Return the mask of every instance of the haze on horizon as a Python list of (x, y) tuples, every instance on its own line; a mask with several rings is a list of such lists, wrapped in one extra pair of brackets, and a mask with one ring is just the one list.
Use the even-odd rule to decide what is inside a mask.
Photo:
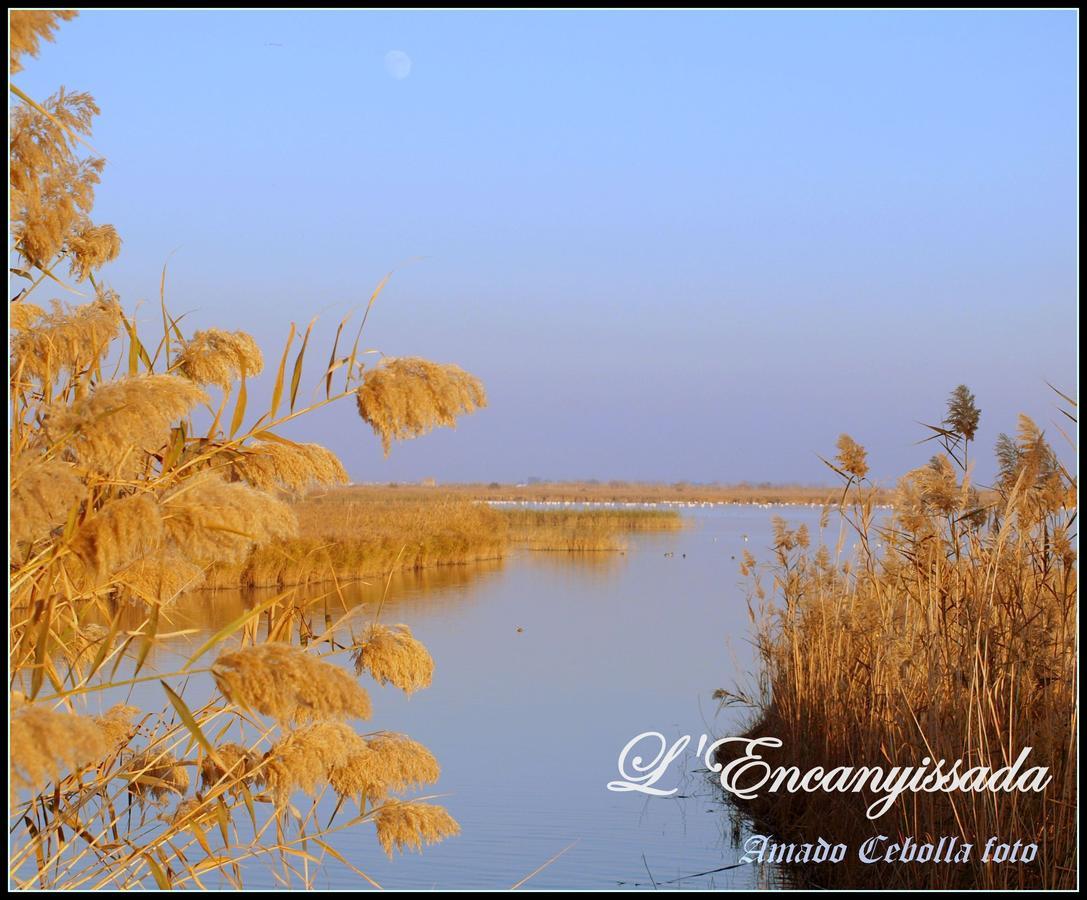
[(398, 268), (367, 326), (367, 348), (457, 363), (484, 379), (491, 405), (450, 431), (395, 446), (389, 459), (348, 405), (309, 417), (290, 436), (327, 443), (358, 481), (582, 479), (828, 482), (820, 460), (843, 430), (867, 446), (875, 477), (885, 481), (928, 459), (918, 421), (937, 422), (949, 390), (965, 381), (982, 409), (977, 476), (990, 477), (992, 441), (1027, 411), (1067, 453), (1050, 383), (1077, 394), (1077, 18), (1075, 12), (662, 13), (88, 12), (69, 23), (15, 81), (35, 97), (61, 86), (92, 92), (102, 109), (92, 143), (108, 159), (94, 218), (117, 225), (125, 248), (103, 277), (150, 324), (156, 319), (160, 270), (168, 260), (167, 301), (187, 332), (206, 327), (249, 330), (276, 360), (290, 324), (322, 315), (313, 346), (324, 359), (339, 318), (362, 305), (387, 270)]

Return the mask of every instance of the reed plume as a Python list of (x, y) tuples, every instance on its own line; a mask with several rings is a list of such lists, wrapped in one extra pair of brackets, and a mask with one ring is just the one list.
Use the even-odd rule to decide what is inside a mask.
[(215, 748), (218, 762), (210, 756), (204, 758), (200, 765), (201, 787), (205, 791), (225, 780), (227, 784), (237, 785), (247, 783), (258, 783), (263, 777), (260, 773), (261, 755), (235, 743), (226, 743)]
[[(102, 158), (76, 156), (77, 142), (90, 133), (92, 120), (100, 111), (91, 95), (84, 93), (71, 93), (62, 89), (38, 106), (20, 105), (14, 109), (9, 119), (9, 207), (13, 248), (26, 265), (46, 270), (55, 257), (69, 253), (74, 271), (90, 260), (78, 261), (77, 248), (68, 244), (94, 227), (88, 217), (105, 162)], [(93, 247), (84, 244), (83, 251)]]
[(271, 717), (283, 724), (344, 717), (369, 718), (371, 709), (369, 697), (363, 688), (344, 670), (287, 644), (271, 643), (246, 648), (220, 655), (211, 669), (217, 686), (227, 701)]
[(71, 464), (55, 459), (48, 459), (32, 450), (15, 454), (11, 459), (10, 506), (10, 522), (9, 541), (13, 552), (18, 545), (30, 545), (49, 536), (56, 529), (65, 524), (71, 514), (80, 507), (86, 495), (86, 488)]
[(379, 841), (388, 856), (392, 858), (395, 849), (403, 852), (405, 848), (420, 851), (425, 843), (429, 845), (460, 833), (460, 826), (444, 808), (436, 805), (414, 802), (389, 801), (376, 811), (376, 828)]
[(301, 790), (312, 796), (328, 782), (334, 769), (345, 764), (351, 756), (365, 750), (365, 741), (343, 722), (322, 721), (306, 726), (289, 733), (274, 745), (265, 755), (263, 765), (264, 779), (277, 806), (284, 806), (295, 791)]
[(341, 797), (351, 797), (358, 798), (373, 805), (384, 799), (387, 795), (388, 786), (382, 775), (377, 756), (365, 740), (355, 747), (345, 757), (328, 771), (328, 781), (333, 790)]
[(12, 332), (21, 332), (33, 325), (45, 315), (45, 311), (41, 307), (27, 301), (17, 300), (9, 304), (9, 325)]
[(116, 704), (103, 715), (95, 717), (94, 721), (102, 735), (107, 748), (114, 749), (126, 746), (134, 734), (133, 719), (141, 712), (138, 708), (123, 704)]
[(67, 250), (70, 256), (69, 274), (78, 282), (86, 281), (93, 272), (112, 261), (119, 255), (122, 241), (113, 225), (94, 226), (88, 219), (77, 223), (67, 238)]
[(165, 552), (139, 559), (116, 574), (115, 580), (124, 590), (124, 595), (151, 604), (169, 604), (185, 592), (199, 587), (206, 575), (203, 567), (187, 560), (176, 552)]
[(26, 54), (36, 58), (42, 41), (51, 42), (55, 40), (55, 32), (62, 21), (73, 19), (78, 14), (73, 10), (11, 10), (9, 14), (9, 74), (15, 74), (23, 69), (19, 59)]
[(12, 304), (12, 310), (25, 307), (19, 318), (26, 322), (28, 317), (34, 328), (23, 325), (11, 340), (12, 371), (21, 377), (35, 378), (44, 385), (49, 385), (65, 371), (74, 375), (88, 372), (98, 366), (118, 334), (122, 320), (120, 307), (115, 296), (107, 292), (101, 292), (93, 302), (70, 308), (53, 300), (51, 312), (47, 313), (27, 303)]
[(366, 670), (380, 685), (391, 683), (408, 694), (430, 685), (432, 678), (434, 665), (432, 657), (421, 642), (414, 638), (409, 627), (404, 624), (386, 626), (375, 623), (369, 626), (362, 637), (357, 643), (353, 658), (357, 675)]
[(200, 829), (204, 825), (220, 821), (220, 805), (198, 797), (195, 797), (180, 801), (172, 813), (160, 816), (161, 821), (167, 821), (178, 831)]
[(214, 473), (202, 473), (182, 482), (178, 487), (167, 493), (162, 502), (166, 531), (172, 544), (190, 561), (207, 563), (216, 562), (242, 562), (253, 546), (292, 536), (296, 529), (296, 521), (290, 507), (274, 497), (240, 482), (227, 483)]
[(10, 779), (12, 790), (27, 788), (40, 789), (49, 780), (58, 780), (66, 770), (75, 771), (104, 757), (110, 748), (101, 730), (92, 718), (51, 710), (42, 705), (30, 704), (13, 711), (10, 723)]
[(121, 570), (158, 551), (163, 543), (165, 532), (159, 505), (147, 492), (124, 497), (109, 504), (86, 520), (76, 531), (71, 542), (72, 551), (82, 563), (91, 583), (100, 583)]
[(867, 454), (865, 448), (859, 444), (848, 434), (841, 434), (837, 443), (838, 453), (836, 459), (837, 464), (841, 471), (857, 479), (864, 479), (868, 473)]
[(386, 456), (390, 453), (392, 439), (402, 440), (422, 435), (439, 426), (454, 427), (458, 416), (486, 406), (486, 396), (481, 382), (458, 366), (450, 364), (438, 364), (419, 358), (386, 358), (378, 367), (367, 372), (356, 394), (359, 414), (381, 439)]
[(329, 773), (329, 782), (334, 791), (341, 796), (361, 797), (372, 804), (385, 800), (390, 790), (400, 792), (436, 782), (441, 774), (437, 761), (427, 748), (404, 735), (389, 733), (383, 733), (354, 744), (346, 759), (332, 768)]
[(959, 385), (953, 391), (947, 403), (947, 412), (944, 421), (945, 426), (966, 441), (973, 441), (980, 421), (980, 411), (976, 405), (976, 398), (966, 385)]
[(217, 329), (208, 329), (196, 332), (187, 343), (174, 364), (180, 373), (199, 385), (215, 385), (225, 389), (241, 376), (249, 377), (257, 375), (263, 370), (263, 354), (251, 335), (241, 331), (229, 332)]
[(332, 485), (346, 483), (349, 479), (342, 463), (332, 452), (317, 444), (299, 444), (288, 442), (258, 441), (246, 447), (232, 464), (232, 473), (234, 477), (262, 490), (272, 490), (278, 487), (297, 494), (315, 485)]
[(387, 789), (399, 792), (434, 783), (440, 778), (440, 767), (435, 757), (426, 747), (402, 734), (386, 732), (367, 739), (367, 746), (373, 758), (373, 768), (378, 778)]
[(207, 399), (204, 392), (184, 379), (168, 375), (147, 375), (129, 377), (101, 384), (90, 394), (70, 405), (55, 404), (46, 411), (43, 429), (52, 447), (59, 447), (84, 469), (101, 474), (115, 473), (119, 470), (136, 471), (147, 462), (147, 455), (159, 450), (167, 443), (173, 422)]
[(190, 777), (185, 765), (172, 754), (166, 751), (157, 751), (148, 749), (139, 752), (128, 758), (120, 775), (128, 782), (128, 791), (142, 803), (149, 798), (155, 801), (160, 801), (171, 795), (183, 796), (187, 792), (190, 785)]

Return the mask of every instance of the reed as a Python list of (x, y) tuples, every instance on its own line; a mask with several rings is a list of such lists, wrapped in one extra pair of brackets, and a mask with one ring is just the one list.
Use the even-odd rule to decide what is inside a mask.
[[(813, 548), (807, 531), (776, 521), (774, 558), (763, 566), (746, 556), (742, 571), (752, 579), (751, 607), (762, 665), (752, 735), (782, 739), (784, 748), (764, 754), (771, 764), (830, 770), (838, 766), (918, 766), (924, 758), (995, 768), (1007, 765), (1026, 747), (1033, 748), (1030, 765), (1047, 766), (1054, 779), (1045, 793), (919, 793), (903, 795), (889, 812), (872, 822), (863, 812), (872, 799), (843, 794), (769, 793), (739, 805), (760, 829), (796, 843), (822, 838), (852, 848), (845, 864), (794, 867), (789, 874), (806, 884), (856, 888), (1067, 888), (1076, 885), (1077, 573), (1074, 533), (1077, 485), (1034, 422), (1021, 416), (1016, 436), (1001, 435), (997, 445), (999, 480), (985, 496), (973, 488), (966, 459), (979, 417), (971, 395), (962, 387), (952, 395), (947, 421), (929, 429), (944, 451), (899, 480), (893, 516), (876, 513), (863, 447), (844, 435), (831, 466), (843, 480), (841, 532)], [(972, 860), (963, 864), (861, 864), (854, 853), (863, 840), (877, 834), (924, 841), (950, 835), (975, 846)], [(1030, 863), (982, 863), (983, 844), (992, 837), (1039, 845), (1038, 859)], [(741, 699), (734, 692), (718, 691), (723, 702)]]
[(588, 552), (622, 550), (626, 548), (626, 535), (639, 532), (671, 531), (684, 527), (685, 522), (676, 511), (650, 509), (628, 510), (601, 509), (557, 510), (529, 508), (501, 509), (510, 532), (511, 540), (531, 550)]
[[(608, 481), (536, 481), (520, 484), (485, 483), (443, 484), (430, 487), (418, 484), (367, 485), (356, 488), (380, 495), (392, 492), (415, 495), (438, 492), (479, 500), (504, 503), (572, 505), (579, 504), (602, 504), (642, 506), (695, 506), (703, 504), (725, 504), (766, 506), (791, 505), (821, 506), (828, 502), (835, 502), (840, 492), (833, 485), (818, 485), (759, 483), (719, 483)], [(877, 489), (875, 497), (880, 506), (891, 503), (893, 491)]]
[[(11, 250), (22, 286), (11, 301), (9, 679), (11, 690), (9, 885), (22, 889), (242, 888), (252, 859), (271, 860), (279, 885), (311, 887), (324, 864), (336, 862), (373, 884), (328, 842), (335, 832), (370, 822), (383, 849), (414, 849), (458, 832), (448, 812), (402, 796), (438, 779), (439, 767), (427, 750), (404, 736), (357, 732), (350, 722), (371, 714), (363, 674), (412, 692), (431, 683), (430, 655), (407, 631), (373, 624), (356, 640), (346, 636), (348, 613), (337, 596), (276, 594), (222, 628), (175, 671), (158, 671), (156, 651), (176, 597), (223, 570), (243, 569), (269, 547), (334, 572), (336, 561), (318, 554), (328, 537), (299, 533), (314, 521), (289, 501), (308, 488), (347, 481), (341, 462), (326, 448), (289, 441), (280, 427), (322, 407), (350, 398), (389, 450), (391, 441), (414, 437), (485, 405), (483, 386), (457, 366), (387, 359), (367, 371), (357, 356), (365, 315), (349, 350), (340, 345), (348, 319), (340, 324), (312, 404), (299, 403), (313, 325), (291, 333), (277, 359), (269, 407), (250, 409), (246, 384), (264, 370), (264, 355), (249, 334), (209, 329), (187, 336), (161, 296), (162, 331), (149, 342), (99, 278), (99, 268), (117, 256), (122, 242), (114, 229), (89, 219), (104, 160), (85, 152), (97, 106), (89, 95), (62, 91), (40, 103), (13, 86), (18, 102), (10, 118)], [(75, 13), (68, 11), (13, 11), (10, 20), (11, 73)], [(99, 698), (124, 695), (142, 681), (161, 686), (162, 704), (149, 710), (117, 705), (100, 713)], [(34, 303), (45, 288), (92, 295), (85, 303)], [(426, 559), (450, 553), (440, 541), (417, 554)], [(299, 794), (312, 796), (309, 810), (296, 808)], [(364, 756), (367, 789), (357, 791)], [(332, 815), (316, 816), (325, 795)], [(391, 537), (375, 539), (391, 557)], [(337, 602), (341, 627), (327, 619)], [(374, 526), (373, 514), (353, 525)]]
[(317, 491), (292, 503), (291, 509), (298, 522), (297, 535), (256, 545), (245, 559), (219, 563), (209, 568), (202, 587), (229, 589), (346, 582), (406, 571), (500, 559), (519, 549), (572, 552), (625, 550), (625, 536), (635, 532), (666, 531), (683, 527), (685, 521), (675, 510), (623, 509), (548, 510), (494, 507), (466, 498), (459, 492), (376, 489), (352, 487)]

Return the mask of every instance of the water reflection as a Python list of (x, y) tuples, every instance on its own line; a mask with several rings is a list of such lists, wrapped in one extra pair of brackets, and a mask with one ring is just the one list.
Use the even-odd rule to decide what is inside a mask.
[[(626, 554), (520, 553), (504, 562), (444, 567), (358, 583), (303, 588), (297, 597), (320, 598), (314, 630), (354, 609), (360, 625), (381, 605), (381, 621), (408, 623), (436, 660), (433, 686), (408, 698), (392, 688), (367, 685), (375, 709), (366, 727), (404, 732), (432, 749), (443, 769), (436, 791), (463, 828), (461, 836), (417, 854), (388, 861), (377, 846), (370, 825), (336, 836), (335, 848), (380, 883), (389, 888), (509, 888), (560, 853), (525, 885), (534, 888), (754, 887), (760, 880), (752, 867), (731, 868), (738, 858), (721, 797), (693, 752), (699, 735), (738, 734), (745, 712), (718, 709), (711, 692), (741, 683), (754, 666), (745, 593), (736, 558), (747, 548), (765, 560), (771, 543), (770, 512), (753, 508), (729, 507), (693, 511), (698, 527), (661, 535), (632, 535)], [(211, 635), (268, 599), (275, 591), (195, 593), (170, 610), (167, 630), (187, 632), (154, 652), (176, 656), (147, 662), (148, 667), (169, 673)], [(650, 729), (670, 737), (693, 734), (692, 753), (675, 762), (675, 797), (660, 798), (608, 792), (620, 749), (634, 736)], [(127, 699), (146, 710), (162, 709), (162, 686), (153, 681), (133, 687), (130, 697), (101, 697), (102, 705)], [(188, 677), (186, 698), (197, 704), (215, 694), (206, 673)], [(351, 872), (331, 865), (321, 887), (362, 888)], [(788, 518), (817, 530), (819, 509), (788, 510)], [(247, 884), (274, 887), (268, 873), (257, 869)], [(184, 678), (166, 678), (179, 689)]]

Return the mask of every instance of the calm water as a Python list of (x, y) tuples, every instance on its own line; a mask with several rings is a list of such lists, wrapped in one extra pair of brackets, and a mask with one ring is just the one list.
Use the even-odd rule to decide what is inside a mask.
[[(761, 560), (768, 559), (772, 516), (778, 514), (817, 533), (819, 509), (800, 507), (769, 509), (734, 506), (688, 510), (693, 527), (679, 533), (633, 537), (626, 554), (522, 554), (494, 566), (448, 568), (392, 581), (381, 620), (408, 623), (435, 657), (434, 686), (409, 698), (398, 691), (373, 687), (374, 715), (367, 728), (403, 731), (428, 746), (442, 763), (443, 775), (435, 790), (462, 826), (462, 835), (421, 853), (386, 859), (369, 824), (340, 835), (334, 844), (355, 864), (387, 888), (509, 888), (561, 853), (524, 885), (528, 888), (694, 887), (745, 888), (759, 880), (749, 866), (711, 873), (737, 861), (728, 811), (694, 755), (680, 757), (664, 787), (680, 786), (680, 797), (662, 798), (608, 791), (622, 746), (635, 735), (653, 729), (672, 739), (684, 734), (717, 736), (738, 733), (745, 712), (733, 708), (717, 712), (714, 688), (750, 685), (753, 660), (744, 581), (737, 568), (744, 547)], [(204, 632), (237, 616), (244, 598), (218, 592), (199, 599), (175, 624)], [(348, 586), (347, 600), (372, 608), (386, 589), (383, 584)], [(321, 887), (364, 888), (361, 879), (332, 862)], [(162, 705), (150, 686), (134, 699), (143, 706)], [(273, 886), (272, 876), (257, 869), (246, 883)], [(158, 659), (155, 666), (167, 672), (168, 659)], [(179, 644), (196, 643), (199, 635), (178, 640)]]

